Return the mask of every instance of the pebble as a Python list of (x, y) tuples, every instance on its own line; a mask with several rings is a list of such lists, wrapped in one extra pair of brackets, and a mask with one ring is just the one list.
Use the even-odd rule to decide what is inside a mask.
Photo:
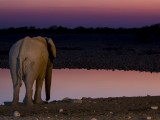
[(131, 119), (133, 117), (129, 116), (128, 115), (128, 119)]
[(113, 112), (110, 112), (110, 114), (113, 114)]
[(158, 106), (151, 106), (151, 109), (156, 110), (158, 109)]
[(73, 103), (82, 103), (82, 100), (80, 99), (75, 99), (74, 98)]
[(98, 120), (96, 118), (92, 118), (91, 120)]
[(62, 99), (62, 101), (69, 100), (72, 98), (66, 97)]
[(150, 120), (153, 119), (149, 116), (148, 115), (147, 120)]
[(46, 105), (44, 108), (45, 109), (47, 109)]
[(18, 111), (14, 111), (13, 115), (15, 116), (13, 117), (20, 117), (20, 113)]
[(60, 110), (59, 108), (59, 112), (62, 113), (63, 111), (62, 107)]
[(35, 120), (39, 120), (36, 116), (35, 119)]

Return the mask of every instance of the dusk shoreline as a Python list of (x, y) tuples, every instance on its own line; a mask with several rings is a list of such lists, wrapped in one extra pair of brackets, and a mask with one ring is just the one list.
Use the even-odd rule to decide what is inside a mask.
[[(69, 120), (67, 119), (76, 120), (83, 120), (81, 119), (95, 120), (108, 119), (113, 120), (111, 119), (118, 120), (129, 120), (127, 119), (136, 120), (146, 119), (150, 118), (155, 120), (159, 120), (159, 115), (160, 97), (158, 96), (145, 96), (143, 97), (126, 97), (106, 98), (84, 98), (77, 100), (71, 99), (67, 99), (60, 101), (55, 101), (48, 103), (50, 104), (38, 105), (34, 105), (30, 107), (25, 105), (21, 104), (17, 106), (6, 105), (0, 106), (0, 119), (17, 119), (13, 115), (14, 111), (18, 111), (20, 113), (20, 117), (18, 117), (18, 119), (22, 120), (33, 119), (50, 119), (54, 120), (61, 119)], [(75, 101), (80, 101), (78, 102), (73, 102)]]

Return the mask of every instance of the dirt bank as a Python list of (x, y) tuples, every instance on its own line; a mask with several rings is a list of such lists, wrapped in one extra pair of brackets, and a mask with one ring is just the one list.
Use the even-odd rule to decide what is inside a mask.
[(5, 105), (0, 106), (0, 119), (16, 119), (13, 115), (14, 111), (19, 111), (21, 116), (17, 118), (21, 120), (29, 119), (38, 120), (46, 119), (51, 120), (148, 120), (159, 120), (160, 118), (160, 97), (158, 96), (148, 96), (144, 97), (129, 97), (109, 98), (99, 98), (95, 99), (89, 98), (83, 98), (80, 100), (72, 100), (68, 99), (61, 101), (54, 101), (44, 105), (34, 105), (30, 107), (29, 107), (25, 105), (21, 104), (17, 106)]

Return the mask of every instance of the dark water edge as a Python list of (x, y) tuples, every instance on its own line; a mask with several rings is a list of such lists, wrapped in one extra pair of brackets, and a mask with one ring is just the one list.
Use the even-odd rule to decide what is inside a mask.
[[(66, 33), (64, 34), (44, 34), (41, 36), (47, 36), (53, 38), (57, 49), (57, 57), (54, 64), (54, 68), (57, 69), (67, 68), (72, 69), (97, 69), (116, 70), (114, 69), (123, 70), (134, 70), (141, 71), (160, 72), (160, 39), (152, 37), (146, 40), (141, 40), (146, 38), (140, 37), (132, 33), (125, 33), (95, 34), (97, 33), (79, 34)], [(3, 34), (0, 34), (0, 68), (8, 68), (8, 53), (11, 46), (14, 43), (18, 40), (28, 35), (25, 34), (11, 34), (7, 35)], [(37, 36), (40, 34), (34, 34), (28, 36)]]

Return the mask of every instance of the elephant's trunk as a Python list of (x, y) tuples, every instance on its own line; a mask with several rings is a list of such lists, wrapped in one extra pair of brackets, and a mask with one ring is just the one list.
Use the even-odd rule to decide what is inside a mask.
[(50, 91), (51, 87), (52, 73), (52, 69), (53, 65), (50, 61), (47, 66), (45, 80), (45, 88), (46, 96), (46, 100), (47, 102), (50, 98)]

